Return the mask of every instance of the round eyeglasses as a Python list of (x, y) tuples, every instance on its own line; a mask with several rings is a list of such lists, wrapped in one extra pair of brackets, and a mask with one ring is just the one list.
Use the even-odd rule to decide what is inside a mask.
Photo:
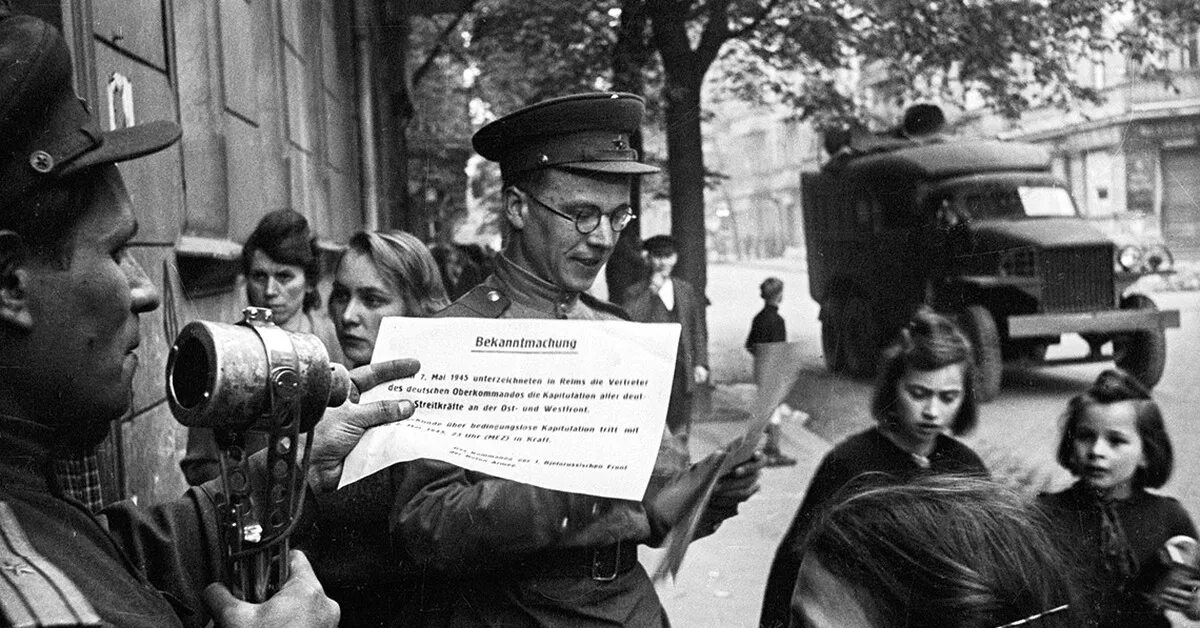
[(602, 216), (607, 215), (609, 219), (609, 224), (614, 232), (620, 232), (636, 219), (632, 207), (629, 203), (622, 203), (608, 212), (602, 212), (597, 206), (586, 206), (573, 215), (564, 212), (543, 201), (522, 188), (515, 188), (520, 190), (539, 205), (554, 214), (566, 220), (573, 222), (577, 231), (584, 235), (592, 233), (599, 226)]

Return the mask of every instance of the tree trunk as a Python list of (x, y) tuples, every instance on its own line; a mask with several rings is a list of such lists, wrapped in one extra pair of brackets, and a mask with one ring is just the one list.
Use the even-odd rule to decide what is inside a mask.
[[(605, 275), (608, 291), (608, 300), (614, 304), (623, 305), (625, 292), (632, 286), (643, 280), (649, 273), (640, 252), (641, 244), (640, 221), (634, 220), (620, 233), (613, 253), (610, 257), (605, 268)], [(631, 203), (639, 217), (642, 213), (641, 202), (641, 177), (634, 177), (631, 193)], [(640, 131), (633, 133), (630, 146), (642, 154), (642, 135)]]
[(651, 18), (652, 41), (662, 60), (665, 78), (664, 92), (667, 133), (669, 189), (671, 203), (672, 235), (678, 244), (679, 260), (674, 274), (691, 283), (706, 296), (706, 238), (704, 200), (705, 175), (701, 126), (701, 90), (705, 74), (730, 36), (728, 10), (732, 0), (709, 0), (703, 4), (706, 19), (696, 46), (692, 49), (689, 21), (690, 2), (672, 0), (647, 0), (647, 10)]
[[(644, 95), (644, 70), (653, 52), (649, 39), (649, 25), (644, 0), (624, 0), (612, 60), (614, 90)], [(605, 268), (605, 275), (610, 303), (622, 304), (625, 290), (643, 279), (647, 273), (640, 254), (641, 238), (640, 222), (635, 220), (620, 233), (616, 247)], [(641, 177), (635, 177), (631, 193), (631, 203), (638, 215), (642, 213)], [(631, 147), (644, 157), (642, 133), (638, 129), (631, 138)]]
[(669, 190), (671, 205), (672, 236), (676, 241), (679, 254), (679, 260), (674, 274), (693, 284), (702, 294), (706, 294), (706, 238), (704, 196), (704, 163), (700, 111), (700, 83), (692, 81), (685, 82), (672, 76), (668, 69), (666, 93), (666, 121), (667, 131)]
[(409, 171), (409, 147), (407, 137), (407, 126), (413, 114), (408, 88), (407, 51), (410, 45), (411, 26), (409, 17), (402, 5), (397, 12), (384, 9), (384, 16), (375, 50), (380, 53), (378, 69), (380, 73), (377, 82), (380, 125), (376, 132), (380, 149), (380, 170), (382, 177), (380, 229), (398, 229), (411, 231), (415, 221), (408, 193)]

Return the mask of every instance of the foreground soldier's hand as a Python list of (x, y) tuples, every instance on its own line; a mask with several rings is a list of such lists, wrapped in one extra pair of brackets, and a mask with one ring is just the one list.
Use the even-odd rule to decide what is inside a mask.
[(340, 619), (340, 609), (337, 603), (326, 596), (304, 553), (293, 549), (289, 554), (290, 576), (277, 593), (261, 604), (253, 604), (237, 599), (223, 583), (212, 583), (203, 592), (203, 597), (217, 627), (226, 628), (246, 627), (267, 628), (331, 628), (337, 625)]
[(309, 485), (317, 493), (335, 490), (342, 472), (344, 459), (355, 446), (369, 428), (406, 419), (413, 415), (414, 409), (412, 402), (405, 400), (390, 400), (367, 404), (358, 404), (359, 394), (381, 383), (414, 375), (420, 368), (419, 361), (412, 359), (402, 359), (361, 366), (349, 372), (354, 385), (347, 402), (335, 408), (329, 408), (314, 429), (308, 476)]

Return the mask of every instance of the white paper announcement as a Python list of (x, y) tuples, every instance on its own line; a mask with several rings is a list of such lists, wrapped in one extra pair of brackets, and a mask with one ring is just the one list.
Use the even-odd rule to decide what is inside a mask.
[(552, 489), (629, 500), (642, 500), (656, 458), (664, 427), (680, 328), (678, 324), (651, 324), (620, 321), (567, 321), (563, 320), (389, 317), (383, 320), (373, 356), (373, 362), (405, 357), (420, 359), (421, 369), (417, 376), (380, 385), (363, 395), (361, 402), (392, 398), (413, 400), (417, 409), (412, 419), (370, 430), (346, 459), (341, 482), (343, 486), (398, 462), (430, 457), (487, 474)]

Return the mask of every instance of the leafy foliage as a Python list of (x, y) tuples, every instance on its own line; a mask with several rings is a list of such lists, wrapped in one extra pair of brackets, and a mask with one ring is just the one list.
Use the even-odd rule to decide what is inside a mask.
[(614, 0), (593, 0), (578, 2), (562, 2), (558, 0), (485, 0), (480, 2), (467, 27), (470, 34), (469, 56), (481, 71), (476, 84), (477, 93), (497, 111), (509, 111), (540, 100), (564, 94), (608, 88), (611, 72), (611, 51), (615, 41), (615, 18), (608, 13), (618, 3)]
[(1124, 54), (1135, 73), (1168, 77), (1163, 61), (1171, 43), (1193, 39), (1200, 21), (1200, 5), (1193, 0), (574, 0), (482, 0), (471, 26), (471, 56), (480, 69), (479, 96), (503, 112), (549, 96), (618, 85), (647, 95), (651, 110), (660, 113), (668, 136), (673, 228), (677, 235), (701, 235), (681, 253), (680, 270), (699, 285), (704, 285), (703, 206), (704, 166), (699, 144), (700, 95), (711, 67), (719, 63), (722, 92), (745, 100), (782, 102), (820, 128), (870, 122), (874, 113), (919, 100), (933, 100), (963, 108), (982, 106), (1012, 118), (1035, 107), (1098, 101), (1102, 94), (1079, 79), (1078, 61)]
[[(1200, 5), (1189, 0), (906, 0), (581, 0), (569, 3), (552, 0), (486, 0), (479, 5), (472, 22), (472, 55), (482, 70), (480, 89), (488, 101), (505, 110), (552, 95), (611, 86), (614, 48), (634, 37), (633, 48), (657, 48), (660, 57), (647, 59), (643, 69), (649, 86), (661, 85), (662, 64), (699, 82), (718, 57), (733, 95), (750, 100), (777, 98), (793, 106), (801, 117), (822, 121), (867, 120), (879, 97), (895, 103), (932, 98), (958, 104), (971, 97), (1003, 115), (1015, 117), (1032, 107), (1097, 101), (1099, 93), (1078, 81), (1074, 69), (1079, 60), (1116, 52), (1126, 55), (1140, 72), (1163, 76), (1163, 57), (1170, 44), (1194, 35), (1200, 20)], [(651, 21), (678, 20), (683, 26), (689, 55), (666, 51), (665, 39), (653, 40), (649, 29), (620, 29), (622, 14), (647, 12)], [(865, 98), (862, 79), (869, 83), (875, 99)], [(657, 89), (645, 94), (657, 101)]]
[[(778, 3), (728, 1), (734, 5), (756, 4), (770, 10), (753, 31), (747, 31), (748, 17), (735, 18), (739, 35), (729, 48), (730, 56), (742, 57), (732, 78), (745, 92), (764, 89), (792, 106), (800, 116), (822, 123), (870, 120), (871, 110), (882, 101), (897, 104), (928, 98), (961, 105), (972, 99), (1009, 118), (1037, 106), (1062, 106), (1099, 100), (1100, 94), (1090, 86), (1080, 84), (1075, 69), (1079, 61), (1116, 53), (1126, 55), (1141, 69), (1159, 68), (1169, 42), (1187, 40), (1200, 24), (1200, 10), (1194, 2), (1167, 0), (1132, 3), (1116, 0), (902, 0)], [(704, 5), (721, 4), (727, 0), (710, 0)]]

